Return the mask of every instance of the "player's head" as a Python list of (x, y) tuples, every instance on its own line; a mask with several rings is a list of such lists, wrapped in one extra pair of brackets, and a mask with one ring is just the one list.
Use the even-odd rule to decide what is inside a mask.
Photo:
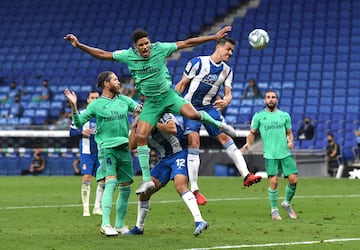
[(120, 94), (120, 82), (118, 79), (118, 78), (114, 72), (110, 71), (106, 71), (102, 72), (98, 75), (97, 86), (98, 87), (110, 92), (116, 95), (116, 94)]
[(91, 90), (88, 94), (87, 99), (87, 103), (90, 104), (91, 102), (99, 97), (99, 93), (95, 90)]
[(277, 91), (271, 90), (267, 90), (265, 93), (265, 100), (264, 98), (265, 105), (268, 110), (273, 111), (276, 109), (278, 101), (278, 96), (276, 92)]
[(132, 34), (132, 38), (134, 45), (134, 46), (138, 51), (140, 55), (140, 56), (145, 58), (149, 56), (150, 54), (150, 47), (151, 43), (147, 32), (145, 30), (141, 29), (136, 29)]
[(222, 61), (228, 61), (232, 55), (234, 50), (235, 45), (235, 41), (231, 38), (227, 36), (224, 37), (216, 41), (216, 52), (215, 52)]

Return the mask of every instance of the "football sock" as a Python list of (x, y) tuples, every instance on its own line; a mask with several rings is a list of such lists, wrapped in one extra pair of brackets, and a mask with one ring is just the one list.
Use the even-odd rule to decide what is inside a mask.
[(188, 170), (188, 174), (191, 191), (193, 192), (199, 189), (198, 184), (197, 184), (199, 168), (200, 164), (199, 149), (195, 148), (188, 148), (187, 162)]
[(97, 208), (101, 208), (101, 204), (102, 196), (104, 191), (105, 185), (104, 183), (98, 182), (97, 188), (96, 190), (96, 194), (94, 207)]
[(112, 200), (113, 194), (116, 188), (117, 184), (117, 180), (115, 179), (110, 179), (105, 182), (105, 188), (103, 193), (102, 202), (102, 226), (111, 225), (110, 218), (112, 206)]
[(246, 162), (241, 152), (234, 143), (232, 139), (231, 139), (225, 143), (224, 146), (224, 147), (226, 150), (227, 155), (231, 158), (242, 177), (245, 178), (249, 173)]
[(149, 149), (147, 145), (141, 145), (143, 146), (138, 146), (137, 149), (139, 162), (142, 173), (142, 177), (143, 181), (149, 181), (151, 180), (150, 176), (149, 161)]
[(87, 182), (82, 182), (81, 191), (82, 202), (84, 210), (89, 210), (90, 191), (91, 189), (91, 182), (85, 181)]
[(285, 190), (285, 201), (288, 203), (290, 203), (295, 193), (296, 189), (296, 185), (294, 186), (288, 183)]
[(189, 190), (182, 194), (182, 198), (186, 204), (190, 211), (192, 215), (195, 222), (203, 221), (203, 219), (201, 213), (197, 204), (196, 198), (192, 192)]
[(150, 200), (144, 201), (140, 201), (139, 199), (138, 204), (138, 208), (137, 219), (136, 226), (141, 230), (145, 229), (144, 228), (145, 219), (150, 208)]
[(120, 228), (124, 226), (124, 219), (126, 215), (128, 208), (128, 202), (130, 194), (131, 188), (130, 184), (129, 186), (120, 186), (119, 188), (119, 192), (118, 197), (116, 203), (116, 211), (115, 226), (116, 228)]
[(277, 209), (278, 196), (278, 192), (277, 189), (273, 190), (270, 188), (268, 188), (268, 194), (271, 207), (272, 210)]
[(199, 112), (201, 116), (201, 117), (200, 121), (205, 123), (213, 125), (217, 128), (219, 128), (221, 123), (221, 122), (214, 119), (206, 112), (202, 110), (203, 111), (199, 111)]

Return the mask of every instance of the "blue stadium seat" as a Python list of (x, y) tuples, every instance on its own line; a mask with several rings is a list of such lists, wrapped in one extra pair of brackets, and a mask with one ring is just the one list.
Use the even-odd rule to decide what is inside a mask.
[(251, 114), (252, 110), (252, 108), (250, 107), (240, 107), (239, 114), (239, 115), (246, 114)]
[(226, 114), (225, 119), (227, 123), (232, 124), (236, 124), (237, 122), (237, 117), (236, 115), (232, 115)]
[(306, 115), (311, 115), (311, 114), (313, 115), (318, 113), (318, 105), (306, 105), (305, 112)]
[(253, 100), (251, 99), (243, 99), (241, 102), (241, 106), (243, 106), (246, 107), (244, 106), (251, 107), (253, 106)]
[(332, 107), (327, 105), (326, 106), (322, 105), (319, 107), (319, 111), (320, 113), (324, 113), (327, 114), (325, 113), (330, 114), (332, 111)]
[(239, 112), (239, 108), (237, 107), (232, 106), (228, 106), (226, 110), (226, 114), (235, 115), (237, 115)]
[(314, 149), (315, 147), (315, 140), (298, 140), (297, 139), (296, 144), (299, 144), (299, 147), (302, 149)]
[(293, 97), (286, 97), (282, 96), (279, 101), (279, 105), (284, 106), (292, 106), (293, 101), (292, 98)]

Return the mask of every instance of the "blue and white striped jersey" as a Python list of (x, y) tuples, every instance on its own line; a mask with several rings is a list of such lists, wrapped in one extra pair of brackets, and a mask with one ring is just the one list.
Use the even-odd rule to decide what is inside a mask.
[(95, 141), (95, 133), (90, 135), (90, 137), (86, 137), (82, 136), (82, 131), (90, 128), (96, 131), (96, 122), (95, 118), (91, 118), (90, 120), (83, 125), (80, 129), (78, 128), (72, 123), (70, 127), (70, 135), (71, 137), (76, 136), (80, 137), (79, 144), (79, 150), (81, 154), (97, 154), (98, 150), (97, 149), (97, 145)]
[(195, 106), (204, 106), (212, 104), (215, 100), (216, 96), (220, 90), (220, 86), (223, 85), (232, 88), (233, 72), (230, 66), (223, 62), (217, 64), (212, 60), (210, 56), (200, 56), (192, 59), (188, 62), (183, 73), (187, 78), (191, 80), (190, 84), (187, 87), (184, 92), (184, 98), (190, 102)]
[(175, 135), (169, 134), (161, 131), (155, 127), (154, 128), (148, 140), (149, 146), (153, 148), (160, 153), (161, 158), (167, 157), (171, 155), (179, 152), (183, 150), (183, 133), (184, 131), (182, 127), (176, 119), (174, 115), (169, 113), (165, 113), (159, 121), (165, 124), (171, 120), (175, 121), (177, 129), (177, 134)]

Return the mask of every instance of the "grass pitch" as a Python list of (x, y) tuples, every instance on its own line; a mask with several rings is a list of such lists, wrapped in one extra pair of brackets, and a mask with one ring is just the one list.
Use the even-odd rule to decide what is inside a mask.
[[(359, 249), (360, 241), (360, 180), (336, 179), (325, 178), (313, 179), (300, 177), (297, 192), (292, 203), (298, 216), (297, 220), (290, 220), (280, 206), (284, 193), (286, 181), (280, 178), (279, 187), (279, 208), (283, 221), (271, 221), (269, 203), (267, 197), (268, 180), (264, 179), (259, 183), (249, 188), (242, 187), (242, 179), (238, 177), (200, 177), (199, 183), (202, 192), (208, 199), (208, 204), (200, 207), (203, 216), (211, 226), (198, 237), (193, 236), (194, 225), (192, 217), (183, 201), (176, 193), (171, 183), (153, 196), (150, 211), (146, 220), (145, 233), (141, 236), (128, 236), (106, 237), (100, 233), (101, 216), (82, 217), (82, 210), (80, 192), (82, 180), (78, 177), (47, 177), (43, 176), (29, 177), (0, 177), (0, 229), (1, 249), (143, 249), (288, 249)], [(137, 209), (137, 197), (134, 193), (140, 179), (137, 177), (133, 186), (126, 223), (130, 228), (135, 225)], [(94, 202), (96, 185), (94, 180), (92, 187), (91, 202)], [(115, 216), (113, 212), (112, 222)]]

